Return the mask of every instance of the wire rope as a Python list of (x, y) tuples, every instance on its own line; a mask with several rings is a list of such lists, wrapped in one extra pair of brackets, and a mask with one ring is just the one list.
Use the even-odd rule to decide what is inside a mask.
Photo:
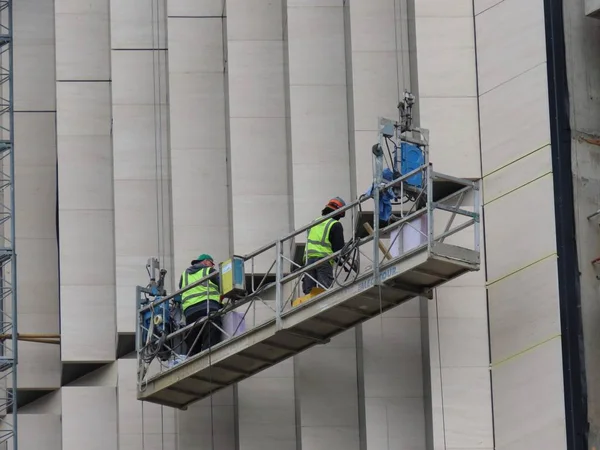
[[(164, 242), (164, 220), (163, 207), (164, 197), (163, 193), (162, 148), (162, 135), (161, 131), (162, 125), (161, 116), (162, 118), (160, 64), (160, 27), (159, 0), (152, 0), (150, 5), (151, 9), (151, 30), (152, 32), (151, 45), (153, 69), (153, 101), (154, 129), (155, 171), (156, 192), (157, 238), (157, 253), (163, 262), (165, 253)], [(164, 406), (160, 405), (161, 425), (161, 449), (164, 450)], [(164, 342), (165, 334), (163, 333), (156, 345), (156, 354), (159, 354)], [(151, 319), (152, 324), (154, 321), (154, 308), (152, 308)], [(144, 411), (142, 408), (142, 424), (144, 421)], [(145, 441), (145, 433), (143, 432), (143, 438)], [(169, 305), (163, 305), (164, 309)], [(157, 90), (158, 92), (158, 103), (157, 100)], [(167, 325), (163, 323), (163, 328)]]

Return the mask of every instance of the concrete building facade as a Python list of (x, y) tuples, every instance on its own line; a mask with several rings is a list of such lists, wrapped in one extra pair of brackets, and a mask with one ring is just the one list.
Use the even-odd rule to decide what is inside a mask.
[[(600, 252), (599, 228), (585, 219), (600, 203), (597, 148), (599, 100), (598, 24), (581, 0), (20, 0), (14, 2), (16, 201), (20, 332), (61, 334), (61, 346), (22, 342), (19, 352), (19, 450), (502, 450), (587, 448), (588, 409), (591, 433), (588, 445), (600, 445), (599, 389), (592, 381), (600, 360), (596, 336), (598, 283), (591, 260)], [(135, 285), (147, 283), (146, 259), (157, 255), (169, 272), (170, 291), (193, 256), (207, 252), (219, 260), (251, 251), (312, 220), (330, 197), (356, 198), (371, 184), (371, 147), (377, 136), (377, 116), (395, 117), (404, 88), (418, 95), (417, 123), (431, 130), (431, 160), (436, 170), (458, 177), (483, 180), (482, 269), (437, 288), (432, 300), (418, 298), (191, 407), (187, 412), (136, 401), (136, 362), (132, 344), (135, 331)]]

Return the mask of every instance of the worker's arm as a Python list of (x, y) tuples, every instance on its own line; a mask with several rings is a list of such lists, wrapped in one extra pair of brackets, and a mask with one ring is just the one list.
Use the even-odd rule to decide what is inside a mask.
[(179, 281), (179, 290), (182, 289), (183, 279), (183, 275), (181, 275)]
[(345, 244), (344, 238), (343, 227), (340, 222), (335, 222), (332, 226), (329, 233), (329, 239), (331, 243), (333, 252), (337, 252), (343, 248)]
[[(220, 290), (220, 276), (218, 273), (216, 276), (210, 279), (212, 283), (213, 282)], [(209, 275), (217, 271), (215, 269), (211, 267), (209, 271)]]

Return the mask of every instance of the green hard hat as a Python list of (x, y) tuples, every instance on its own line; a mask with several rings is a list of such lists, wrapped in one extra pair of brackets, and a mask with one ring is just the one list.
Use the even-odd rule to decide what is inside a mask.
[(213, 261), (213, 257), (208, 254), (201, 254), (196, 260), (196, 261), (201, 262), (207, 260)]

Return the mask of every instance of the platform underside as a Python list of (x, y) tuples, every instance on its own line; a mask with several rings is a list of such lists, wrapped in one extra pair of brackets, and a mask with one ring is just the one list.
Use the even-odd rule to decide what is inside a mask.
[(182, 409), (192, 403), (207, 397), (219, 390), (243, 380), (315, 345), (326, 343), (333, 337), (365, 321), (420, 295), (429, 296), (432, 289), (467, 272), (479, 270), (479, 253), (474, 251), (451, 245), (436, 242), (430, 254), (425, 245), (382, 265), (380, 271), (383, 284), (380, 288), (373, 285), (373, 271), (361, 274), (353, 284), (347, 287), (330, 290), (282, 314), (282, 329), (278, 330), (275, 318), (244, 333), (214, 346), (209, 354), (204, 352), (172, 368), (149, 379), (143, 391), (138, 393), (138, 399)]

